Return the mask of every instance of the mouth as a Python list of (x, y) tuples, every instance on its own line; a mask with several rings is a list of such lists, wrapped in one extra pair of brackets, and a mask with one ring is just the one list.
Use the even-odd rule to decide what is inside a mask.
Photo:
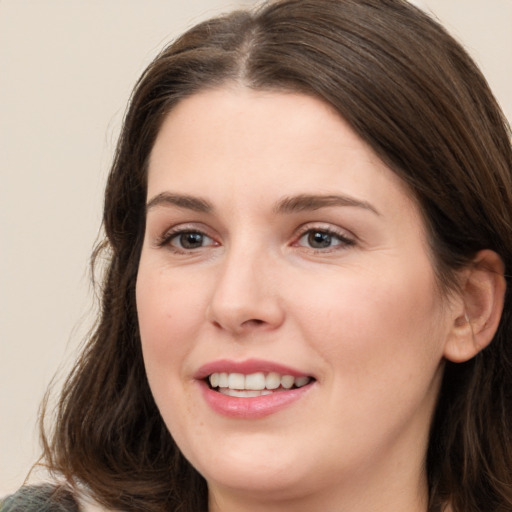
[(242, 361), (224, 359), (210, 362), (199, 368), (195, 375), (196, 382), (200, 383), (203, 398), (214, 412), (228, 418), (247, 420), (254, 420), (273, 415), (290, 407), (295, 403), (304, 399), (316, 385), (317, 379), (311, 375), (295, 368), (289, 367), (273, 361), (258, 359), (250, 359)]
[(239, 373), (213, 372), (204, 379), (210, 389), (227, 396), (233, 397), (248, 398), (264, 396), (291, 390), (302, 388), (312, 383), (315, 379), (309, 376), (296, 376), (274, 372), (258, 372), (247, 374)]

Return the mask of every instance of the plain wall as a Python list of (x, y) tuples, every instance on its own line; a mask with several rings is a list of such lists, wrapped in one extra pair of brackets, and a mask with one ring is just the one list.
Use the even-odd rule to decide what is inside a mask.
[[(57, 370), (69, 364), (94, 317), (93, 294), (89, 285), (88, 258), (99, 230), (103, 188), (126, 103), (135, 80), (164, 43), (204, 17), (252, 2), (212, 0), (0, 0), (0, 406), (0, 494), (12, 491), (22, 483), (39, 450), (35, 425), (38, 407), (48, 383)], [(416, 0), (418, 4), (432, 10), (479, 62), (507, 115), (512, 119), (512, 0)]]

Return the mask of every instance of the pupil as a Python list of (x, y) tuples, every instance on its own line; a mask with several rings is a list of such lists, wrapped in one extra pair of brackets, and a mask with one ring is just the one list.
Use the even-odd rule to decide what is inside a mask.
[(185, 248), (190, 249), (196, 248), (201, 246), (203, 241), (203, 235), (199, 233), (195, 233), (191, 232), (192, 233), (185, 233), (180, 236), (180, 241), (181, 245)]
[(332, 241), (331, 235), (327, 233), (317, 231), (315, 232), (311, 232), (308, 237), (308, 241), (311, 247), (316, 248), (325, 248), (330, 246)]

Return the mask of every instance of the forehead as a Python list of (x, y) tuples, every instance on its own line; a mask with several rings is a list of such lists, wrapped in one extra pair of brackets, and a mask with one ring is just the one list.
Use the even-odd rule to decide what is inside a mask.
[(318, 98), (298, 93), (260, 91), (234, 86), (204, 91), (183, 100), (168, 114), (162, 125), (150, 156), (148, 183), (148, 198), (165, 190), (203, 196), (212, 194), (235, 205), (237, 196), (244, 195), (249, 191), (263, 200), (279, 193), (283, 195), (342, 192), (354, 195), (365, 195), (379, 201), (378, 197), (392, 192), (401, 203), (412, 201), (411, 194), (400, 178), (390, 170), (332, 107)]

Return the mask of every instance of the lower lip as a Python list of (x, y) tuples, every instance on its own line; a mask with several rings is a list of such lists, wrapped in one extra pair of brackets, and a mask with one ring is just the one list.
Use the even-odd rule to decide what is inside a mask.
[(209, 406), (217, 413), (229, 417), (244, 419), (255, 419), (267, 416), (278, 412), (286, 408), (302, 398), (311, 389), (312, 383), (299, 388), (274, 392), (272, 394), (255, 397), (236, 397), (228, 396), (213, 390), (205, 383), (201, 381), (201, 389), (204, 397)]

